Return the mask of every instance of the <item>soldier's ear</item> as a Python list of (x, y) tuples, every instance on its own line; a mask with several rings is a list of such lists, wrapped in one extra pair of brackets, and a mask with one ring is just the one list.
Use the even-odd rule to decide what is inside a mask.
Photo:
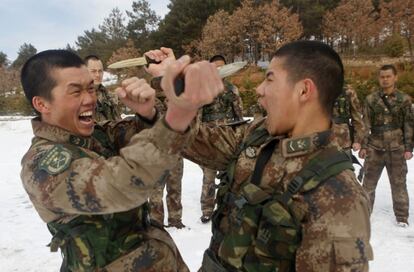
[(307, 101), (312, 98), (315, 97), (316, 93), (316, 87), (312, 79), (304, 79), (299, 82), (298, 83), (297, 87), (299, 91), (299, 95), (300, 101), (304, 102)]
[(45, 99), (45, 98), (38, 96), (34, 96), (32, 99), (32, 104), (33, 106), (39, 113), (44, 114), (50, 113), (50, 102)]

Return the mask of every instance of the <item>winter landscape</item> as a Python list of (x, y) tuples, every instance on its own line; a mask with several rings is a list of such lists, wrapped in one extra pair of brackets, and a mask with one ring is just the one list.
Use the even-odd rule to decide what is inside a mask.
[[(59, 271), (61, 257), (59, 253), (50, 253), (47, 245), (50, 240), (50, 236), (45, 225), (39, 218), (23, 188), (19, 177), (20, 169), (20, 159), (29, 147), (32, 134), (29, 118), (22, 118), (0, 117), (0, 271), (11, 272), (11, 271), (50, 272)], [(401, 228), (396, 226), (392, 210), (391, 193), (388, 179), (385, 170), (378, 185), (376, 203), (371, 219), (372, 223), (372, 234), (371, 241), (374, 251), (374, 261), (370, 262), (370, 271), (377, 272), (386, 272), (390, 271), (407, 272), (414, 271), (414, 220), (409, 218), (410, 228)], [(191, 271), (197, 271), (200, 265), (204, 249), (208, 246), (210, 235), (210, 224), (202, 224), (199, 219), (201, 214), (199, 200), (201, 190), (202, 172), (198, 166), (189, 161), (185, 161), (183, 184), (183, 223), (188, 227), (180, 230), (169, 229)], [(409, 171), (407, 180), (410, 197), (414, 199), (414, 160), (408, 161)], [(414, 213), (413, 205), (410, 206), (410, 214)]]

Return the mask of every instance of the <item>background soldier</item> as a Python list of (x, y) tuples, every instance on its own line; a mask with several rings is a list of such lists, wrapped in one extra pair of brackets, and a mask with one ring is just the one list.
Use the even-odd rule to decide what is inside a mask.
[[(243, 121), (243, 114), (242, 101), (238, 91), (237, 87), (232, 84), (228, 81), (224, 80), (225, 92), (215, 99), (213, 103), (205, 106), (201, 109), (200, 114), (201, 121), (211, 126), (217, 126), (238, 124)], [(217, 172), (216, 170), (205, 168), (207, 167), (201, 167), (203, 172), (203, 180), (202, 191), (200, 199), (202, 215), (200, 218), (201, 222), (206, 223), (210, 220), (214, 208), (215, 192), (216, 185), (215, 184), (215, 179)], [(225, 65), (226, 61), (224, 57), (220, 55), (214, 55), (208, 62), (213, 63), (219, 68)]]
[[(123, 103), (138, 114), (133, 118), (115, 123), (107, 122), (103, 126), (95, 125), (93, 115), (96, 104), (95, 87), (83, 61), (74, 53), (63, 50), (48, 50), (35, 55), (27, 61), (22, 70), (21, 81), (26, 96), (39, 115), (32, 122), (35, 137), (30, 148), (22, 160), (21, 177), (24, 187), (40, 216), (47, 225), (53, 236), (50, 247), (53, 252), (60, 248), (64, 259), (60, 271), (168, 271), (189, 271), (172, 239), (163, 228), (149, 225), (146, 202), (156, 184), (164, 180), (162, 176), (176, 163), (178, 153), (188, 141), (188, 127), (202, 105), (210, 103), (223, 87), (217, 72), (211, 65), (203, 63), (189, 65), (189, 57), (183, 58), (166, 67), (168, 57), (159, 52), (158, 56), (153, 56), (156, 61), (164, 61), (156, 67), (166, 71), (163, 81), (166, 90), (172, 89), (173, 82), (182, 66), (188, 66), (184, 73), (187, 83), (184, 92), (176, 103), (171, 103), (163, 120), (158, 121), (154, 103), (155, 92), (144, 80), (135, 78), (124, 80), (116, 91)], [(199, 77), (209, 82), (208, 86), (187, 79), (187, 72), (190, 78)]]
[[(151, 219), (163, 226), (164, 222), (164, 216), (163, 193), (165, 187), (167, 192), (166, 199), (168, 214), (168, 223), (167, 227), (175, 227), (179, 229), (186, 227), (182, 222), (182, 205), (181, 200), (183, 169), (183, 158), (180, 156), (175, 165), (170, 171), (169, 173), (165, 178), (165, 183), (155, 189), (150, 200), (151, 214)], [(156, 79), (151, 82), (154, 86), (153, 87), (156, 91), (156, 109), (162, 114), (166, 112), (167, 108), (167, 102), (165, 99), (165, 95), (162, 91)], [(166, 54), (173, 54), (171, 50), (165, 49)]]
[(364, 105), (364, 119), (367, 129), (370, 133), (365, 139), (361, 150), (359, 156), (366, 159), (364, 164), (365, 174), (363, 185), (370, 198), (372, 211), (375, 199), (375, 190), (384, 166), (386, 167), (391, 186), (394, 212), (398, 226), (408, 227), (409, 205), (409, 200), (406, 185), (407, 164), (406, 161), (412, 158), (412, 147), (413, 129), (411, 125), (411, 100), (408, 95), (397, 90), (395, 85), (397, 80), (397, 73), (396, 68), (392, 65), (385, 65), (379, 69), (379, 84), (381, 89), (367, 96)]
[(355, 151), (360, 151), (362, 141), (365, 134), (365, 126), (362, 117), (362, 109), (356, 93), (352, 87), (349, 84), (342, 92), (336, 100), (333, 109), (333, 120), (332, 129), (336, 140), (339, 146), (350, 152), (351, 148)]
[(87, 66), (88, 71), (93, 79), (96, 90), (97, 100), (97, 106), (96, 110), (95, 117), (96, 122), (108, 121), (114, 121), (122, 119), (121, 114), (121, 108), (118, 102), (118, 97), (114, 94), (110, 93), (102, 84), (103, 76), (103, 65), (101, 61), (98, 56), (94, 55), (90, 55), (86, 57), (85, 56), (84, 60)]
[[(298, 41), (283, 46), (276, 52), (267, 71), (265, 79), (256, 90), (261, 104), (267, 112), (267, 118), (246, 125), (214, 127), (198, 122), (192, 126), (194, 139), (184, 151), (183, 156), (211, 169), (227, 170), (222, 174), (216, 201), (217, 205), (212, 218), (212, 240), (204, 255), (201, 271), (368, 271), (368, 260), (373, 259), (370, 243), (369, 201), (367, 195), (356, 179), (348, 156), (330, 141), (331, 114), (334, 102), (343, 87), (344, 76), (342, 63), (337, 53), (327, 45), (314, 41)], [(167, 99), (176, 99), (171, 92), (167, 92)]]

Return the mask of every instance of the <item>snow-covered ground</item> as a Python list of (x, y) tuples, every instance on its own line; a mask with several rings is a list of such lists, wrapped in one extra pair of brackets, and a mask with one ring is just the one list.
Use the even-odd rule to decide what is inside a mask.
[[(50, 253), (47, 245), (51, 239), (45, 225), (39, 218), (21, 184), (19, 176), (20, 170), (20, 159), (29, 146), (32, 135), (29, 119), (6, 121), (4, 117), (0, 122), (0, 271), (22, 271), (54, 272), (59, 270), (61, 259), (60, 253)], [(384, 170), (377, 191), (376, 203), (372, 217), (372, 242), (375, 260), (370, 263), (370, 270), (375, 272), (384, 271), (407, 272), (414, 271), (414, 220), (409, 218), (410, 228), (404, 229), (396, 226), (393, 215), (389, 182)], [(189, 161), (185, 161), (183, 184), (183, 221), (187, 228), (181, 230), (169, 229), (191, 271), (197, 271), (201, 261), (203, 252), (208, 245), (210, 234), (210, 224), (205, 225), (199, 221), (200, 213), (199, 199), (201, 188), (202, 173), (199, 167)], [(414, 171), (408, 171), (408, 189), (411, 197), (414, 198)], [(409, 169), (414, 169), (414, 161), (408, 161)], [(409, 212), (414, 213), (413, 204)]]

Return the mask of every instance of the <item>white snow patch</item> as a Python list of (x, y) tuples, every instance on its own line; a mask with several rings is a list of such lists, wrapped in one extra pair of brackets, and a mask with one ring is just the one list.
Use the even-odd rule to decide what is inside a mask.
[[(45, 224), (39, 218), (22, 186), (19, 175), (20, 171), (20, 160), (30, 145), (32, 134), (30, 122), (26, 117), (20, 118), (14, 117), (4, 119), (21, 119), (14, 121), (6, 121), (0, 119), (0, 182), (0, 263), (1, 271), (27, 271), (50, 272), (58, 271), (61, 263), (60, 253), (50, 253), (47, 245), (51, 238)], [(414, 220), (409, 219), (410, 227), (406, 229), (396, 227), (392, 208), (391, 195), (388, 177), (384, 171), (377, 188), (376, 204), (372, 216), (372, 237), (371, 242), (374, 249), (374, 261), (370, 262), (370, 271), (379, 272), (386, 272), (390, 271), (407, 272), (414, 271)], [(202, 224), (199, 219), (201, 214), (199, 200), (202, 182), (202, 171), (197, 165), (185, 159), (182, 200), (183, 204), (183, 223), (188, 227), (182, 230), (168, 229), (178, 246), (191, 271), (195, 271), (199, 268), (204, 250), (208, 246), (211, 233), (209, 224)], [(414, 175), (413, 171), (409, 171), (407, 178), (408, 190), (412, 198)], [(414, 169), (414, 161), (410, 160), (408, 164), (409, 169)], [(413, 213), (412, 205), (409, 212)]]

